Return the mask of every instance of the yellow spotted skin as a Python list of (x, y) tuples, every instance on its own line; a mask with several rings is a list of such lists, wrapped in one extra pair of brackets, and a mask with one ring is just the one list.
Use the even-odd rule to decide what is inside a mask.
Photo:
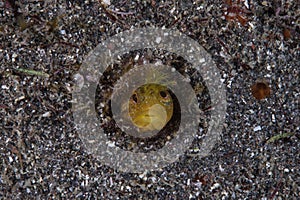
[(132, 123), (137, 127), (138, 127), (140, 132), (147, 131), (161, 130), (169, 121), (172, 117), (173, 113), (173, 99), (168, 91), (167, 87), (162, 85), (153, 83), (149, 83), (141, 86), (133, 92), (130, 98), (129, 103), (129, 115)]

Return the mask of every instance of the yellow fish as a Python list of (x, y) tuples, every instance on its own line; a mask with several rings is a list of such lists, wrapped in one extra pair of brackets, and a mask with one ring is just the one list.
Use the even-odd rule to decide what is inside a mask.
[(169, 121), (172, 117), (173, 113), (173, 100), (166, 86), (154, 83), (150, 83), (143, 85), (136, 89), (133, 93), (129, 100), (128, 107), (129, 105), (129, 115), (132, 123), (137, 127), (138, 127), (140, 132), (148, 131), (161, 130)]

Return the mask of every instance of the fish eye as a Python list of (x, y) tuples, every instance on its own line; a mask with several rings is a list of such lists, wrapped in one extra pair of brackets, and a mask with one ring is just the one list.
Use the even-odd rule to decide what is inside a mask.
[(164, 91), (160, 91), (160, 93), (159, 93), (162, 98), (166, 98), (167, 97), (167, 93)]
[(138, 100), (138, 99), (136, 94), (134, 94), (132, 95), (132, 99), (136, 104)]

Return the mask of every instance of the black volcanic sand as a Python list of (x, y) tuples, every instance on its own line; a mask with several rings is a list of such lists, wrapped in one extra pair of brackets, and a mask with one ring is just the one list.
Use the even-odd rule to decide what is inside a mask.
[[(300, 116), (299, 105), (300, 37), (299, 33), (300, 5), (295, 1), (244, 1), (237, 5), (235, 3), (227, 4), (223, 1), (160, 1), (151, 0), (129, 1), (88, 1), (56, 1), (2, 0), (0, 4), (0, 90), (0, 152), (1, 156), (0, 169), (0, 199), (254, 199), (300, 199), (300, 153), (299, 148)], [(147, 26), (171, 28), (176, 29), (195, 40), (209, 53), (220, 72), (226, 89), (227, 101), (226, 119), (221, 137), (209, 155), (205, 157), (199, 157), (197, 153), (201, 139), (201, 134), (193, 143), (190, 149), (175, 162), (161, 169), (139, 173), (124, 173), (104, 164), (93, 155), (87, 152), (76, 128), (72, 114), (72, 94), (74, 83), (73, 75), (76, 75), (88, 53), (104, 40), (116, 34), (134, 27), (142, 28)], [(144, 142), (130, 138), (115, 127), (113, 121), (106, 120), (104, 127), (110, 140), (119, 141), (119, 147), (124, 149), (144, 152), (160, 148), (176, 135), (176, 125), (169, 124), (165, 131), (172, 130), (170, 135), (165, 134), (161, 137)], [(111, 67), (110, 73), (118, 78), (132, 64), (143, 64), (145, 59), (150, 63), (160, 62), (169, 64), (179, 71), (183, 72), (182, 63), (173, 57), (158, 53), (149, 58), (141, 55), (140, 60), (134, 60), (136, 52), (123, 57), (118, 65), (121, 71)], [(197, 86), (197, 80), (192, 80), (193, 87), (198, 93), (199, 107), (210, 117), (210, 102), (204, 80), (200, 81), (200, 90)], [(269, 85), (272, 93), (264, 99), (258, 100), (251, 94), (251, 86), (261, 80)], [(98, 109), (99, 122), (103, 114), (107, 119), (111, 118), (109, 110)], [(109, 91), (100, 94), (98, 103), (109, 101)], [(206, 133), (208, 119), (202, 119), (200, 126)], [(225, 12), (235, 12), (236, 17), (231, 19)], [(83, 78), (78, 75), (77, 83)]]

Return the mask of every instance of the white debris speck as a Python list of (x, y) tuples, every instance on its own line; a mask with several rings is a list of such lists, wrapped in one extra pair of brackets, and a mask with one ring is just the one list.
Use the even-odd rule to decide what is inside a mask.
[(18, 55), (15, 53), (13, 53), (12, 58), (12, 62), (15, 62), (15, 59)]
[(19, 97), (15, 99), (15, 103), (16, 103), (21, 100), (25, 99), (25, 96), (20, 96), (22, 97)]
[(252, 114), (256, 113), (253, 111), (255, 110), (250, 109), (249, 112)]
[(236, 184), (234, 188), (235, 190), (239, 190), (240, 189), (240, 185), (238, 184)]
[(22, 106), (20, 109), (19, 107), (16, 111), (17, 113), (21, 111), (22, 110), (23, 110)]
[(276, 122), (276, 119), (274, 114), (272, 114), (272, 122)]
[(285, 167), (284, 172), (289, 173), (290, 170), (286, 168)]
[(144, 179), (142, 180), (147, 180), (147, 176), (145, 175), (147, 175), (147, 171), (145, 171), (141, 174), (139, 174), (139, 178)]
[(126, 186), (127, 191), (131, 192), (131, 187), (130, 186)]
[(85, 181), (82, 181), (81, 184), (82, 187), (86, 186), (85, 185)]
[(284, 50), (284, 43), (282, 42), (279, 47), (278, 49), (280, 50)]
[(195, 184), (196, 187), (201, 188), (202, 187), (202, 183), (197, 181)]
[(220, 55), (221, 57), (225, 58), (229, 57), (222, 51), (221, 50)]
[(156, 177), (151, 177), (148, 179), (152, 181), (152, 183), (158, 182), (157, 181)]
[(115, 143), (113, 142), (109, 142), (111, 141), (107, 142), (108, 147), (115, 147)]
[(45, 113), (41, 116), (44, 117), (50, 117), (51, 116), (51, 112), (49, 111)]
[(187, 184), (189, 187), (190, 183), (190, 179), (187, 180)]
[(9, 87), (5, 85), (2, 85), (1, 88), (4, 89), (9, 89)]
[(111, 176), (110, 179), (110, 186), (111, 186), (115, 185), (113, 184), (113, 180)]
[(242, 100), (244, 104), (247, 104), (246, 100), (242, 97), (241, 96), (241, 100)]
[(250, 23), (252, 22), (248, 22), (250, 28), (251, 27), (250, 31), (252, 29), (256, 29), (255, 28), (254, 24)]
[(173, 13), (176, 9), (174, 6), (170, 11), (171, 14), (173, 14)]
[(108, 6), (111, 5), (111, 4), (110, 0), (102, 0), (102, 3)]
[(271, 165), (270, 162), (266, 162), (266, 167), (269, 168), (270, 168)]
[(156, 43), (158, 43), (158, 45), (161, 41), (162, 40), (161, 37), (157, 37), (156, 39)]
[(270, 176), (274, 175), (273, 174), (272, 171), (268, 172), (269, 177)]
[(263, 1), (260, 3), (264, 6), (268, 6), (268, 4), (269, 6), (268, 1)]
[(254, 132), (262, 130), (261, 126), (256, 126), (255, 128), (254, 126), (254, 130), (253, 128)]
[(64, 30), (60, 30), (60, 33), (63, 35), (67, 34), (66, 33), (66, 31)]
[(198, 7), (197, 6), (196, 10), (200, 10), (204, 8), (202, 5)]
[(222, 197), (222, 199), (227, 199), (225, 198), (229, 196), (227, 195), (229, 195), (227, 191), (224, 190), (224, 192), (223, 190), (221, 194), (225, 196)]
[(205, 62), (205, 58), (200, 58), (199, 61), (200, 63), (204, 63)]
[(220, 187), (220, 184), (219, 183), (215, 183), (210, 189), (210, 191), (214, 191), (213, 190)]
[(139, 57), (139, 54), (137, 54), (134, 59), (134, 61), (138, 61)]
[(223, 169), (220, 163), (219, 168), (219, 170), (222, 172), (224, 172), (224, 167)]

